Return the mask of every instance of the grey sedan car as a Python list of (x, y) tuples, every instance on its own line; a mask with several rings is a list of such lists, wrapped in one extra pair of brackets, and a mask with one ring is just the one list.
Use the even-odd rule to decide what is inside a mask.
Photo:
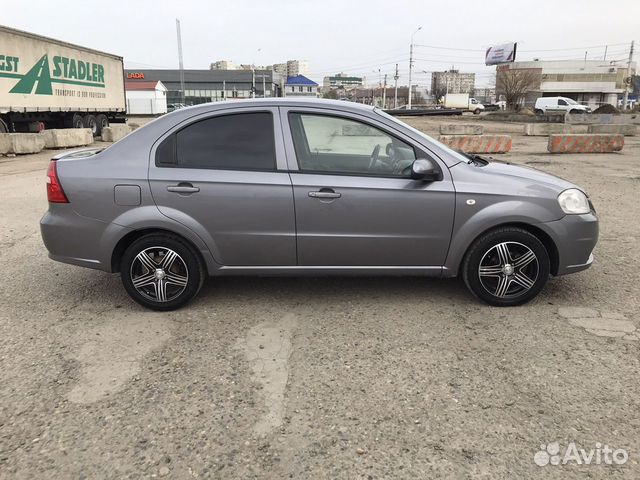
[(181, 109), (153, 121), (108, 148), (83, 150), (55, 157), (50, 164), (47, 179), (49, 209), (41, 221), (42, 236), (51, 259), (120, 274), (125, 288), (134, 300), (157, 311), (181, 307), (198, 293), (206, 276), (243, 275), (409, 275), (439, 277), (461, 276), (472, 293), (493, 306), (514, 306), (528, 301), (540, 292), (550, 275), (558, 276), (589, 268), (598, 235), (598, 218), (586, 193), (576, 185), (539, 171), (458, 153), (376, 108), (339, 101), (270, 99), (209, 104)]

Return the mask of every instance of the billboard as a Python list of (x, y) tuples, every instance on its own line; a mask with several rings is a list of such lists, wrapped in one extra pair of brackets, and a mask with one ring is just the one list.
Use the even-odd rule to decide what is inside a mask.
[(517, 43), (512, 42), (502, 44), (489, 47), (486, 51), (485, 59), (485, 63), (487, 66), (500, 64), (503, 63), (514, 62), (515, 60)]

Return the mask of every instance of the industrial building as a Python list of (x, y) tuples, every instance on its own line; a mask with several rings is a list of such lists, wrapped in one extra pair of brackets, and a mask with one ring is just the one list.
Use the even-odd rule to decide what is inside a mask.
[[(625, 79), (628, 75), (626, 63), (618, 63), (601, 60), (564, 60), (560, 61), (523, 61), (500, 65), (496, 69), (524, 70), (536, 73), (538, 81), (531, 87), (524, 100), (525, 106), (532, 106), (537, 98), (544, 96), (562, 96), (570, 98), (582, 104), (595, 108), (604, 104), (618, 105), (618, 100), (625, 92)], [(636, 65), (632, 62), (630, 75), (635, 74)]]
[(184, 98), (181, 89), (181, 70), (150, 69), (146, 70), (125, 70), (126, 81), (130, 83), (149, 81), (161, 82), (167, 89), (166, 96), (168, 105), (182, 103), (189, 105), (226, 100), (251, 98), (253, 85), (255, 84), (255, 97), (262, 97), (282, 96), (281, 89), (282, 78), (271, 69), (257, 70), (184, 70)]

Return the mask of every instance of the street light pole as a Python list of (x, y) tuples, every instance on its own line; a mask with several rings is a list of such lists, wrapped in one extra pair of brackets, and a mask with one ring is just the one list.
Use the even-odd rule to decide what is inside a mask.
[(394, 83), (395, 81), (394, 90), (394, 109), (397, 109), (397, 101), (398, 85), (398, 81), (399, 77), (398, 72), (398, 64), (396, 64), (396, 67), (394, 77)]
[(409, 67), (409, 72), (408, 89), (409, 87), (408, 96), (408, 109), (411, 109), (412, 101), (412, 77), (413, 59), (414, 35), (423, 28), (421, 26), (416, 29), (411, 36), (410, 50)]
[(382, 109), (385, 109), (386, 107), (386, 99), (387, 81), (387, 75), (385, 72), (384, 76), (383, 95), (382, 105)]
[(623, 100), (623, 110), (627, 110), (628, 105), (629, 83), (626, 82), (631, 80), (631, 65), (633, 57), (634, 45), (634, 40), (631, 43), (627, 65), (626, 75), (624, 80), (625, 84), (625, 88)]

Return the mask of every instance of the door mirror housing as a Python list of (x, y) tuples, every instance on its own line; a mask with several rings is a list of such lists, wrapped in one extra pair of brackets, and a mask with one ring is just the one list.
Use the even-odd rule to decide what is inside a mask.
[(442, 180), (442, 172), (432, 159), (416, 159), (411, 166), (411, 178), (415, 180), (421, 180), (430, 182)]

